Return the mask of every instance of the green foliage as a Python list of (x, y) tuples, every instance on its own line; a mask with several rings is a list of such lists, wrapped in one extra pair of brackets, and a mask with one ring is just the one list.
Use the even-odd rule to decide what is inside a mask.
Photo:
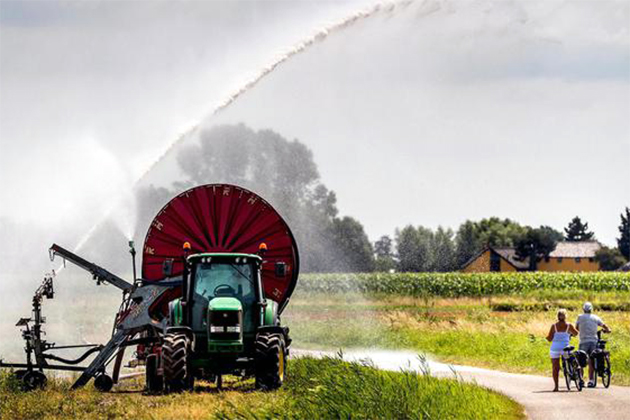
[(389, 236), (385, 235), (378, 240), (374, 243), (375, 261), (375, 271), (382, 272), (388, 272), (396, 268), (396, 262), (394, 258), (393, 245), (392, 239)]
[(616, 270), (622, 266), (627, 262), (626, 260), (619, 250), (620, 249), (614, 248), (603, 247), (597, 251), (595, 258), (600, 265), (600, 269), (606, 271), (612, 271)]
[(359, 274), (310, 274), (302, 275), (298, 284), (298, 289), (305, 292), (314, 292), (329, 293), (354, 291), (370, 294), (390, 294), (410, 296), (472, 297), (517, 294), (537, 290), (586, 290), (598, 292), (613, 291), (630, 291), (630, 276), (624, 273), (610, 272), (579, 273), (559, 272), (471, 273), (452, 272), (454, 273), (381, 273)]
[(423, 227), (416, 228), (412, 225), (408, 225), (401, 230), (396, 232), (396, 239), (398, 254), (399, 266), (399, 270), (405, 272), (420, 272), (429, 271), (431, 263), (430, 249), (431, 245), (431, 232), (427, 229)]
[(529, 267), (531, 271), (537, 270), (537, 263), (544, 257), (548, 256), (555, 248), (557, 243), (563, 239), (562, 234), (549, 226), (541, 226), (538, 228), (527, 228), (524, 234), (517, 239), (515, 248), (517, 256), (523, 260), (529, 259)]
[(453, 270), (456, 268), (455, 263), (455, 248), (453, 240), (453, 231), (450, 229), (445, 229), (440, 226), (433, 234), (431, 239), (432, 259), (432, 271), (441, 272), (448, 272)]
[(436, 379), (425, 373), (407, 371), (399, 372), (380, 371), (368, 363), (345, 362), (338, 358), (327, 358), (321, 359), (303, 358), (293, 362), (290, 380), (283, 390), (288, 396), (284, 404), (270, 413), (267, 409), (246, 411), (236, 407), (221, 413), (220, 418), (230, 419), (237, 418), (255, 419), (259, 418), (340, 419), (485, 419), (522, 418), (522, 408), (504, 396), (456, 379)]
[(333, 245), (339, 251), (335, 253), (336, 257), (336, 261), (333, 265), (335, 271), (341, 271), (370, 272), (374, 270), (374, 260), (372, 246), (361, 224), (356, 220), (350, 217), (338, 218), (333, 220)]
[(594, 240), (594, 233), (588, 231), (588, 223), (583, 223), (579, 217), (576, 215), (564, 230), (566, 232), (564, 237), (566, 241), (572, 242)]
[(396, 239), (399, 263), (398, 266), (399, 271), (408, 272), (435, 272), (433, 271), (444, 272), (451, 271), (456, 268), (455, 265), (456, 256), (452, 230), (440, 227), (434, 232), (430, 229), (421, 226), (416, 227), (409, 225), (404, 228), (396, 232)]
[[(512, 302), (494, 302), (489, 305), (492, 311), (503, 312), (541, 312), (554, 311), (561, 308), (571, 311), (579, 311), (583, 305), (583, 301), (569, 301), (564, 300), (552, 302), (522, 302), (518, 303)], [(593, 305), (595, 311), (609, 311), (630, 312), (630, 302), (598, 302)]]
[(495, 217), (484, 219), (477, 222), (480, 241), (483, 245), (495, 247), (510, 247), (516, 245), (516, 241), (527, 229), (516, 222), (509, 219), (502, 219)]
[(617, 240), (618, 248), (623, 256), (628, 260), (630, 260), (630, 208), (626, 207), (625, 212), (620, 215), (621, 219), (621, 223), (619, 227), (620, 236)]
[(478, 254), (485, 246), (500, 247), (512, 247), (516, 245), (517, 240), (527, 232), (527, 228), (523, 227), (518, 223), (509, 219), (502, 219), (495, 217), (483, 219), (479, 221), (472, 221), (468, 220), (460, 225), (455, 238), (456, 248), (456, 267), (460, 268), (474, 256)]
[(467, 262), (481, 251), (484, 246), (481, 240), (477, 224), (478, 223), (468, 220), (460, 225), (455, 238), (456, 256), (455, 256), (457, 268), (463, 267)]
[(410, 371), (396, 372), (380, 371), (370, 365), (369, 361), (363, 364), (346, 362), (331, 357), (323, 360), (303, 359), (296, 363), (292, 379), (286, 390), (293, 397), (286, 417), (293, 418), (326, 419), (346, 419), (350, 418), (365, 419), (468, 419), (517, 418), (521, 417), (519, 407), (504, 397), (476, 386), (453, 379), (436, 379), (424, 373)]

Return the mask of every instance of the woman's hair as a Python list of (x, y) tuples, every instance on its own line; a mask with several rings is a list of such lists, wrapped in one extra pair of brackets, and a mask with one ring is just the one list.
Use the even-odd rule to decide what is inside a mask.
[(559, 309), (557, 312), (557, 319), (560, 320), (565, 320), (567, 315), (567, 313), (566, 309)]

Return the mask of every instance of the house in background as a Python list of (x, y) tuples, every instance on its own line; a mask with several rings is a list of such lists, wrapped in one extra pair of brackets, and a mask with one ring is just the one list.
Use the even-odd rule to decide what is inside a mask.
[[(559, 242), (553, 252), (547, 257), (538, 262), (537, 267), (538, 271), (566, 271), (570, 272), (593, 271), (599, 271), (599, 264), (595, 259), (596, 252), (602, 247), (597, 241), (584, 241), (582, 242)], [(529, 258), (521, 260), (517, 256), (514, 248), (487, 247), (463, 266), (462, 271), (467, 272), (504, 272), (525, 271), (529, 269)]]

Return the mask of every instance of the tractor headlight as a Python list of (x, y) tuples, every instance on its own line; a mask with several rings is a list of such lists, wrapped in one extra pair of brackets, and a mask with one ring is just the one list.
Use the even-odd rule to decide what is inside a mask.
[(213, 333), (220, 333), (224, 332), (224, 327), (222, 326), (210, 326), (210, 332)]
[(227, 326), (226, 328), (226, 332), (231, 333), (240, 333), (240, 326)]

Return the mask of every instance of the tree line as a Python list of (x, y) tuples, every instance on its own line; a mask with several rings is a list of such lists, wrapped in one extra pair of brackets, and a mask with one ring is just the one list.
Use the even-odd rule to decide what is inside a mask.
[[(444, 272), (458, 270), (471, 258), (487, 246), (502, 247), (515, 247), (520, 256), (536, 261), (551, 251), (559, 240), (589, 240), (595, 237), (578, 217), (574, 218), (563, 233), (547, 226), (536, 228), (521, 225), (509, 219), (488, 218), (477, 221), (466, 221), (456, 230), (440, 227), (434, 230), (421, 226), (406, 226), (395, 231), (393, 238), (385, 235), (372, 244), (361, 223), (353, 217), (339, 215), (335, 193), (323, 184), (311, 150), (298, 140), (288, 140), (272, 130), (254, 130), (242, 124), (216, 126), (201, 132), (198, 141), (180, 148), (176, 159), (181, 175), (170, 187), (145, 186), (136, 190), (138, 226), (146, 227), (164, 204), (183, 190), (198, 185), (210, 183), (233, 183), (259, 193), (279, 211), (291, 227), (300, 247), (302, 271), (309, 272), (431, 271)], [(621, 235), (618, 248), (603, 250), (602, 265), (612, 270), (630, 258), (629, 229), (630, 210), (626, 209), (622, 217)]]
[[(590, 231), (587, 224), (577, 216), (570, 221), (563, 233), (549, 226), (532, 227), (522, 225), (508, 218), (504, 219), (493, 217), (475, 221), (468, 220), (460, 225), (456, 232), (442, 227), (432, 230), (426, 227), (409, 225), (395, 231), (393, 239), (389, 236), (383, 236), (375, 242), (375, 266), (378, 271), (425, 272), (429, 271), (444, 272), (458, 270), (487, 247), (501, 248), (506, 247), (514, 248), (518, 258), (529, 262), (529, 270), (535, 270), (538, 262), (554, 250), (558, 242), (563, 241), (575, 242), (596, 240), (594, 232)], [(616, 249), (603, 246), (596, 254), (596, 259), (603, 270), (616, 270), (630, 259), (630, 209), (626, 208), (620, 217), (619, 236)]]

